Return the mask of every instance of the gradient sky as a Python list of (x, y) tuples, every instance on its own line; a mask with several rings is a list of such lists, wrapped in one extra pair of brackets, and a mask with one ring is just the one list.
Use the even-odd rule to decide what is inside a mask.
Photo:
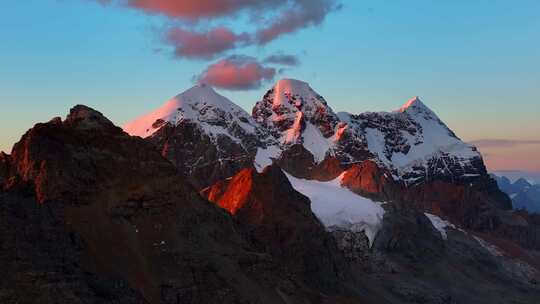
[[(0, 150), (9, 151), (22, 134), (36, 122), (46, 121), (55, 116), (65, 116), (71, 106), (81, 103), (95, 108), (120, 125), (160, 105), (167, 99), (191, 87), (195, 79), (210, 65), (229, 55), (246, 55), (261, 60), (273, 54), (291, 54), (299, 58), (300, 64), (289, 68), (275, 76), (302, 79), (324, 96), (335, 111), (361, 112), (397, 109), (410, 97), (418, 95), (465, 141), (489, 139), (507, 140), (499, 149), (500, 141), (478, 142), (490, 169), (540, 170), (540, 15), (540, 0), (465, 0), (443, 1), (421, 0), (341, 0), (342, 7), (328, 13), (321, 24), (283, 35), (265, 45), (243, 44), (212, 59), (197, 59), (173, 56), (171, 48), (161, 38), (165, 29), (172, 26), (195, 27), (200, 30), (206, 27), (225, 26), (237, 32), (253, 32), (256, 26), (240, 13), (231, 18), (227, 16), (195, 24), (116, 5), (102, 5), (93, 0), (24, 0), (26, 1), (0, 1)], [(254, 103), (260, 99), (273, 80), (268, 79), (260, 88), (220, 92), (249, 111)], [(264, 11), (272, 17), (274, 12)]]

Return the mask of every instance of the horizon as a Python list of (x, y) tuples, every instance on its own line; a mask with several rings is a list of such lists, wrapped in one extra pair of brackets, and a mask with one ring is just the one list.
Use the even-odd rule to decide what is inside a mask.
[[(273, 32), (254, 31), (250, 18), (261, 11), (209, 12), (216, 15), (186, 15), (181, 11), (161, 11), (157, 8), (125, 7), (112, 1), (77, 0), (68, 2), (31, 0), (23, 3), (0, 4), (0, 17), (8, 25), (0, 28), (6, 47), (0, 49), (0, 102), (3, 106), (0, 139), (0, 150), (10, 153), (13, 145), (33, 125), (57, 116), (64, 117), (74, 104), (84, 104), (96, 109), (120, 126), (162, 105), (165, 101), (201, 81), (209, 81), (218, 86), (216, 90), (250, 113), (251, 108), (278, 78), (293, 78), (307, 82), (326, 99), (335, 112), (345, 111), (355, 113), (396, 110), (416, 94), (464, 141), (477, 144), (490, 171), (512, 170), (540, 172), (540, 109), (539, 105), (540, 55), (540, 21), (533, 12), (540, 9), (538, 1), (524, 1), (518, 6), (504, 1), (467, 3), (435, 3), (420, 1), (410, 4), (368, 1), (317, 1), (321, 9), (306, 11), (301, 20), (287, 28), (272, 28)], [(223, 44), (206, 44), (204, 37)], [(196, 48), (196, 43), (203, 43), (204, 48)], [(196, 36), (206, 30), (207, 36)], [(199, 57), (201, 50), (209, 52)]]

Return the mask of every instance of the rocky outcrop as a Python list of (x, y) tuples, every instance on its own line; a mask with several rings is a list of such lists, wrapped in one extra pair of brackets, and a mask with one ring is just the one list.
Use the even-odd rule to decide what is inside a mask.
[(240, 234), (228, 214), (202, 198), (177, 172), (176, 168), (147, 142), (140, 138), (128, 136), (98, 112), (83, 106), (76, 106), (64, 121), (57, 119), (37, 125), (26, 133), (13, 149), (11, 179), (15, 180), (0, 197), (0, 267), (6, 271), (0, 282), (0, 298), (4, 303), (38, 301), (42, 303), (216, 303), (304, 303), (311, 297), (325, 299), (320, 292), (302, 287), (303, 280), (292, 277), (275, 262), (270, 254), (255, 247)]
[(399, 194), (396, 193), (403, 188), (399, 182), (393, 180), (391, 173), (386, 170), (381, 168), (378, 164), (371, 160), (367, 160), (353, 165), (343, 173), (341, 184), (359, 195), (368, 197), (380, 201), (390, 201), (398, 199)]
[(233, 175), (243, 168), (252, 166), (258, 149), (265, 147), (273, 142), (266, 130), (258, 126), (250, 115), (241, 108), (206, 85), (200, 84), (176, 96), (151, 113), (142, 116), (124, 126), (125, 131), (131, 135), (144, 138), (157, 148), (161, 154), (175, 164), (179, 172), (199, 190)]
[(256, 247), (269, 252), (279, 259), (279, 263), (286, 269), (291, 270), (300, 277), (304, 278), (309, 286), (328, 292), (336, 292), (341, 282), (346, 281), (345, 268), (333, 240), (310, 209), (310, 202), (308, 198), (294, 190), (287, 178), (280, 168), (274, 165), (266, 168), (262, 173), (258, 173), (253, 169), (244, 169), (233, 177), (204, 190), (203, 194), (212, 202), (231, 213), (240, 224), (243, 230), (254, 242)]
[(10, 156), (4, 153), (5, 152), (0, 152), (0, 192), (3, 187), (2, 185), (5, 183), (10, 174)]
[(214, 183), (229, 177), (246, 167), (252, 167), (256, 151), (256, 144), (249, 149), (247, 149), (236, 141), (225, 135), (219, 135), (212, 137), (207, 134), (195, 124), (182, 122), (176, 125), (168, 124), (162, 127), (148, 139), (161, 153), (165, 157), (175, 164), (179, 173), (185, 177), (188, 181), (198, 189), (204, 188)]

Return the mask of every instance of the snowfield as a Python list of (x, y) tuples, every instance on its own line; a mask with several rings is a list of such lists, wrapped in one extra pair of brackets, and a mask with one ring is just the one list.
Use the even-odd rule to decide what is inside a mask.
[(364, 231), (370, 242), (370, 246), (372, 245), (376, 235), (382, 226), (382, 220), (385, 212), (382, 206), (382, 204), (363, 197), (352, 192), (348, 189), (341, 186), (341, 176), (329, 182), (323, 182), (296, 178), (286, 173), (289, 180), (295, 189), (306, 196), (311, 200), (311, 208), (314, 213), (328, 229), (335, 227), (343, 228), (357, 232)]
[(251, 116), (243, 109), (225, 97), (220, 95), (209, 86), (202, 84), (193, 87), (169, 100), (158, 109), (148, 114), (144, 115), (125, 125), (123, 129), (130, 135), (145, 138), (150, 136), (162, 127), (163, 124), (168, 123), (176, 125), (183, 121), (187, 121), (195, 123), (207, 134), (215, 137), (219, 135), (229, 136), (233, 141), (240, 142), (225, 126), (231, 126), (233, 123), (237, 125), (246, 133), (254, 134), (256, 124)]

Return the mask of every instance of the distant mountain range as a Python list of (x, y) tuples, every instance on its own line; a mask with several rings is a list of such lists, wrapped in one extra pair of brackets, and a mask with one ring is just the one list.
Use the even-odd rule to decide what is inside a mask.
[(518, 209), (524, 209), (530, 212), (540, 213), (540, 184), (533, 184), (523, 177), (513, 181), (505, 176), (501, 176), (493, 175), (493, 176), (497, 181), (499, 188), (504, 192), (509, 195), (512, 200), (513, 208)]
[(503, 170), (501, 171), (492, 171), (492, 173), (498, 176), (503, 176), (507, 178), (512, 182), (514, 182), (522, 178), (524, 179), (531, 184), (540, 184), (540, 172), (523, 171), (515, 170)]

